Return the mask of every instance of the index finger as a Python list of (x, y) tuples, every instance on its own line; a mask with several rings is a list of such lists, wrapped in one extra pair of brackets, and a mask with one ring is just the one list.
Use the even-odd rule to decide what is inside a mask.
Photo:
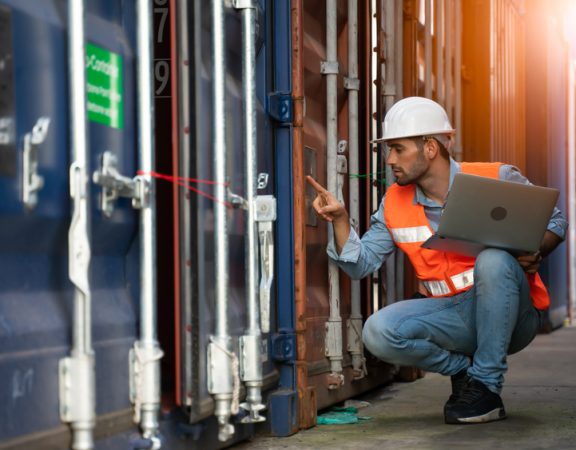
[(307, 174), (306, 179), (310, 185), (311, 184), (313, 188), (318, 192), (316, 193), (325, 193), (327, 192), (325, 188), (317, 182), (316, 181), (316, 180), (309, 175), (308, 176)]

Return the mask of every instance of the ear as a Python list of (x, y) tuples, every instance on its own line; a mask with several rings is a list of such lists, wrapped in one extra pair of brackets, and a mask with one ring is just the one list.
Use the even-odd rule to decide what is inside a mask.
[(424, 148), (424, 152), (427, 159), (431, 160), (435, 159), (437, 155), (438, 155), (440, 150), (438, 145), (435, 139), (427, 139), (425, 142)]

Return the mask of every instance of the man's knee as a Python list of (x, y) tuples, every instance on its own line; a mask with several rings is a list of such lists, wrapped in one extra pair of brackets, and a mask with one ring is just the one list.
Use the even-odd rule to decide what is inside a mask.
[(374, 355), (377, 348), (378, 343), (381, 339), (379, 338), (380, 332), (379, 327), (376, 326), (375, 314), (372, 314), (366, 321), (363, 327), (362, 334), (362, 339), (365, 347)]
[(375, 356), (385, 361), (394, 362), (396, 352), (401, 349), (405, 340), (398, 336), (395, 330), (394, 320), (387, 307), (375, 313), (367, 319), (364, 325), (362, 335), (364, 346)]
[(475, 277), (484, 277), (488, 279), (494, 279), (502, 276), (503, 275), (509, 275), (516, 272), (520, 273), (521, 269), (518, 262), (511, 254), (506, 251), (497, 249), (486, 249), (477, 255), (475, 266)]

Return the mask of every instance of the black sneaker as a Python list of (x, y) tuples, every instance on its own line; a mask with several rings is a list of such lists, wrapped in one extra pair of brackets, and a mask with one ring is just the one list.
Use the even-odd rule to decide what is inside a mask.
[(456, 374), (451, 376), (451, 381), (452, 393), (449, 398), (444, 407), (444, 414), (446, 415), (448, 410), (452, 408), (456, 402), (462, 392), (466, 386), (468, 382), (469, 378), (467, 374), (467, 369), (464, 369)]
[(506, 415), (503, 403), (499, 395), (491, 391), (482, 383), (469, 377), (468, 383), (452, 405), (447, 411), (445, 408), (445, 422), (448, 424), (464, 424), (483, 423), (505, 419)]

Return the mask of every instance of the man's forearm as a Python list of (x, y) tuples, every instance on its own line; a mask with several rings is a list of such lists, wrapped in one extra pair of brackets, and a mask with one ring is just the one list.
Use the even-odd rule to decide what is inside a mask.
[(551, 253), (562, 241), (562, 240), (559, 236), (552, 232), (547, 230), (544, 235), (540, 248), (540, 253), (542, 257), (544, 257)]
[(332, 222), (334, 231), (334, 237), (336, 250), (339, 255), (348, 240), (350, 233), (350, 223), (349, 218), (347, 213), (345, 215)]

